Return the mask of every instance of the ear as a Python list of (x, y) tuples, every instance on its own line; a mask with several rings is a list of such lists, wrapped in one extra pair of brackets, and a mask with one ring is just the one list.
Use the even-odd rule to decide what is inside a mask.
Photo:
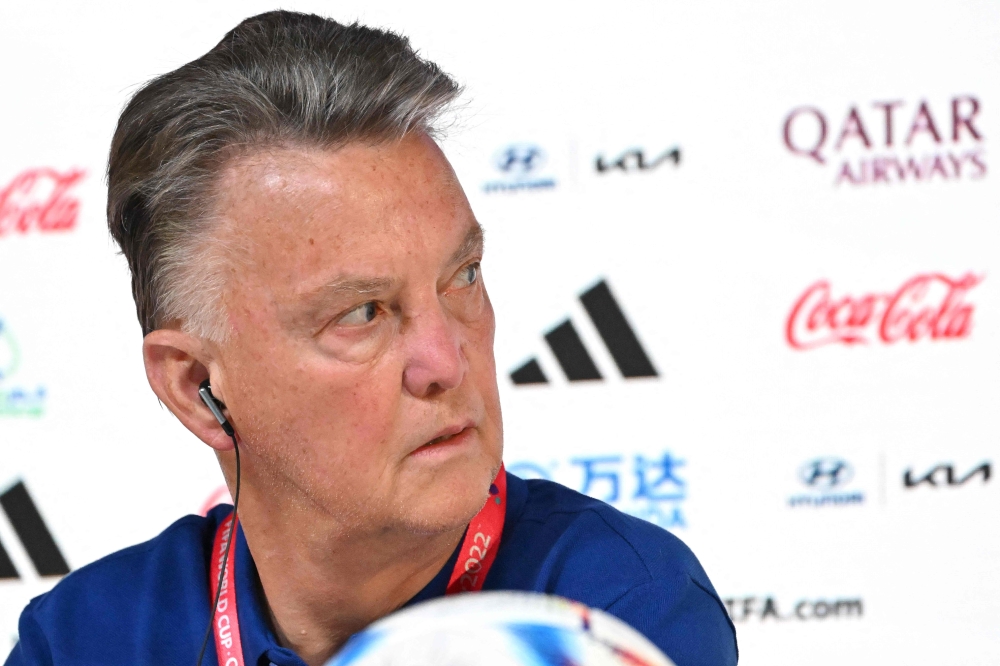
[[(234, 446), (231, 438), (223, 431), (215, 417), (202, 401), (198, 393), (200, 383), (210, 376), (211, 361), (203, 344), (196, 338), (180, 330), (160, 329), (149, 333), (143, 340), (143, 355), (147, 379), (155, 394), (182, 423), (201, 440), (217, 451), (231, 450)], [(220, 386), (213, 384), (213, 393), (218, 400), (224, 401)]]

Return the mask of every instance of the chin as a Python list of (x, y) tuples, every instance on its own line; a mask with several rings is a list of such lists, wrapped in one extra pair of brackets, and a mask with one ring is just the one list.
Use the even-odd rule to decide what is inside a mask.
[(403, 515), (399, 516), (411, 531), (423, 533), (438, 533), (464, 528), (479, 511), (487, 500), (490, 486), (500, 465), (500, 455), (492, 456), (482, 455), (471, 458), (451, 460), (430, 470), (411, 470), (411, 478), (406, 480), (406, 490), (397, 505)]

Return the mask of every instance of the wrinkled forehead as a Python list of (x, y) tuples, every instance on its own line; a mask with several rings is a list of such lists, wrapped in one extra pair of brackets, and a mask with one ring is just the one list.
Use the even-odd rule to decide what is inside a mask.
[(397, 141), (373, 145), (354, 143), (332, 150), (283, 146), (257, 151), (234, 160), (221, 175), (217, 191), (215, 239), (235, 258), (242, 279), (258, 279), (299, 289), (335, 264), (338, 271), (353, 273), (379, 273), (390, 269), (400, 253), (433, 253), (439, 245), (460, 244), (475, 221), (454, 172), (438, 146), (424, 134), (411, 134)]
[(288, 146), (270, 147), (250, 152), (231, 161), (224, 170), (217, 186), (216, 210), (225, 220), (250, 231), (256, 222), (270, 223), (278, 220), (274, 216), (291, 216), (306, 225), (328, 210), (332, 212), (346, 206), (349, 212), (361, 207), (374, 212), (377, 208), (441, 206), (454, 203), (454, 195), (462, 191), (449, 163), (435, 142), (424, 134), (411, 134), (397, 141), (375, 144), (353, 143), (334, 149)]

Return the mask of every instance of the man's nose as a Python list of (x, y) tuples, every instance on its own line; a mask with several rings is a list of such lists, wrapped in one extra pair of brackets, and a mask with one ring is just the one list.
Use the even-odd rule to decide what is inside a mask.
[(463, 349), (458, 322), (448, 315), (439, 302), (435, 303), (411, 319), (406, 331), (408, 359), (403, 378), (405, 390), (417, 397), (427, 397), (437, 392), (449, 390), (458, 387), (463, 381), (468, 365)]

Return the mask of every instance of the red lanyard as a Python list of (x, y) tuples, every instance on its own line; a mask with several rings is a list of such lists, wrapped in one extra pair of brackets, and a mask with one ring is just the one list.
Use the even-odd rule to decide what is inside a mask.
[(489, 490), (489, 496), (485, 504), (469, 524), (457, 560), (446, 589), (446, 594), (481, 591), (487, 574), (495, 559), (505, 521), (507, 492), (505, 470), (502, 464), (500, 470)]
[[(498, 550), (506, 514), (506, 478), (503, 465), (490, 488), (487, 502), (470, 523), (459, 552), (459, 556), (450, 578), (445, 594), (480, 591)], [(235, 561), (236, 549), (232, 548), (226, 567), (213, 624), (215, 644), (220, 666), (244, 666), (243, 655), (237, 611), (235, 583)], [(236, 535), (238, 520), (232, 514), (220, 523), (215, 536), (209, 573), (210, 589), (214, 589), (220, 578), (222, 562), (228, 540)]]
[[(235, 548), (231, 551), (225, 570), (213, 623), (216, 649), (220, 666), (244, 666), (235, 595)], [(236, 536), (238, 521), (231, 513), (218, 527), (213, 546), (209, 580), (211, 584), (210, 589), (219, 583), (223, 558), (229, 538)]]

